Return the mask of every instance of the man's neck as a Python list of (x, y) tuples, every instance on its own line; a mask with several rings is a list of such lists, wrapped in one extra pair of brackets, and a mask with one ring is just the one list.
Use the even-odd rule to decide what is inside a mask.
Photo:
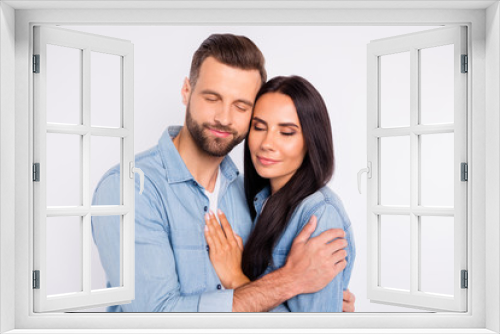
[(210, 155), (205, 152), (195, 143), (186, 126), (183, 126), (180, 132), (173, 140), (175, 146), (188, 169), (196, 181), (208, 191), (211, 192), (214, 190), (215, 184), (217, 177), (218, 168), (224, 157), (215, 157)]

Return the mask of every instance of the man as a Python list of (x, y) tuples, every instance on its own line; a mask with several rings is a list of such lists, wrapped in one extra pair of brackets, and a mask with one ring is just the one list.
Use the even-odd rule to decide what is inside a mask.
[[(316, 227), (313, 220), (297, 237), (284, 267), (235, 290), (224, 290), (209, 260), (209, 250), (204, 237), (204, 214), (210, 210), (215, 212), (218, 207), (226, 214), (236, 233), (246, 240), (253, 226), (245, 199), (242, 178), (227, 154), (244, 139), (248, 131), (255, 97), (260, 87), (266, 80), (263, 55), (249, 38), (226, 34), (211, 36), (203, 42), (193, 57), (189, 79), (185, 79), (181, 93), (186, 109), (185, 127), (169, 127), (162, 136), (158, 145), (136, 156), (135, 165), (144, 171), (146, 178), (143, 195), (136, 195), (135, 223), (136, 271), (135, 300), (129, 304), (113, 306), (108, 311), (145, 312), (221, 312), (240, 311), (257, 312), (270, 310), (296, 295), (319, 291), (345, 267), (345, 254), (342, 250), (346, 245), (343, 230), (330, 230), (314, 238), (308, 239)], [(108, 286), (120, 286), (120, 253), (118, 217), (95, 216), (92, 220), (93, 235), (108, 278)], [(115, 167), (104, 175), (95, 191), (93, 204), (107, 205), (119, 203), (119, 193), (115, 190), (120, 187), (119, 167)], [(354, 307), (353, 294), (347, 293), (348, 302), (344, 303), (348, 310)]]

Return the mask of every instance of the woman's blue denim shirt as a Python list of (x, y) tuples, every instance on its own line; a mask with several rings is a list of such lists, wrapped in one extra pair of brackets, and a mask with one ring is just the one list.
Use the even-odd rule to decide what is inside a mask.
[[(332, 228), (342, 228), (346, 233), (347, 247), (346, 268), (340, 273), (323, 289), (315, 293), (298, 295), (275, 308), (272, 312), (342, 312), (343, 291), (347, 289), (351, 275), (355, 258), (355, 248), (354, 237), (350, 221), (338, 196), (326, 186), (319, 190), (302, 201), (295, 210), (283, 234), (278, 241), (273, 251), (273, 260), (263, 275), (270, 273), (284, 265), (294, 239), (313, 215), (317, 217), (317, 227), (312, 237), (317, 236), (322, 232)], [(268, 186), (256, 195), (254, 204), (257, 214), (256, 223), (266, 199), (271, 195)]]

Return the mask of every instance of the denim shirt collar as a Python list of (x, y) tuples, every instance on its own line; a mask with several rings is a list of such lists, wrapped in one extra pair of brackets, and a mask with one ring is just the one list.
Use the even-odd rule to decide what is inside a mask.
[(258, 192), (254, 199), (254, 207), (256, 211), (257, 215), (257, 217), (259, 216), (262, 210), (263, 206), (265, 202), (271, 194), (269, 186), (265, 186), (260, 192)]
[[(172, 138), (176, 137), (182, 128), (181, 126), (170, 126), (162, 135), (159, 141), (159, 149), (163, 165), (167, 172), (167, 181), (170, 183), (183, 182), (191, 180), (194, 180), (194, 178), (183, 161), (177, 149), (173, 143)], [(239, 174), (239, 172), (236, 166), (229, 156), (226, 156), (220, 164), (220, 170), (228, 181), (231, 182), (235, 180)]]

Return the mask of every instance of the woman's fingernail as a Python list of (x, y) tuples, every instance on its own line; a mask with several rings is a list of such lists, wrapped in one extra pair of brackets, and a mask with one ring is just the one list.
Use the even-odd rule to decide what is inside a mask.
[(205, 220), (209, 220), (210, 218), (209, 214), (207, 213), (203, 216), (205, 216)]
[(217, 211), (219, 215), (222, 215), (223, 214), (221, 210), (219, 208)]
[(208, 225), (205, 225), (204, 230), (206, 232), (210, 231), (209, 230), (209, 229)]

